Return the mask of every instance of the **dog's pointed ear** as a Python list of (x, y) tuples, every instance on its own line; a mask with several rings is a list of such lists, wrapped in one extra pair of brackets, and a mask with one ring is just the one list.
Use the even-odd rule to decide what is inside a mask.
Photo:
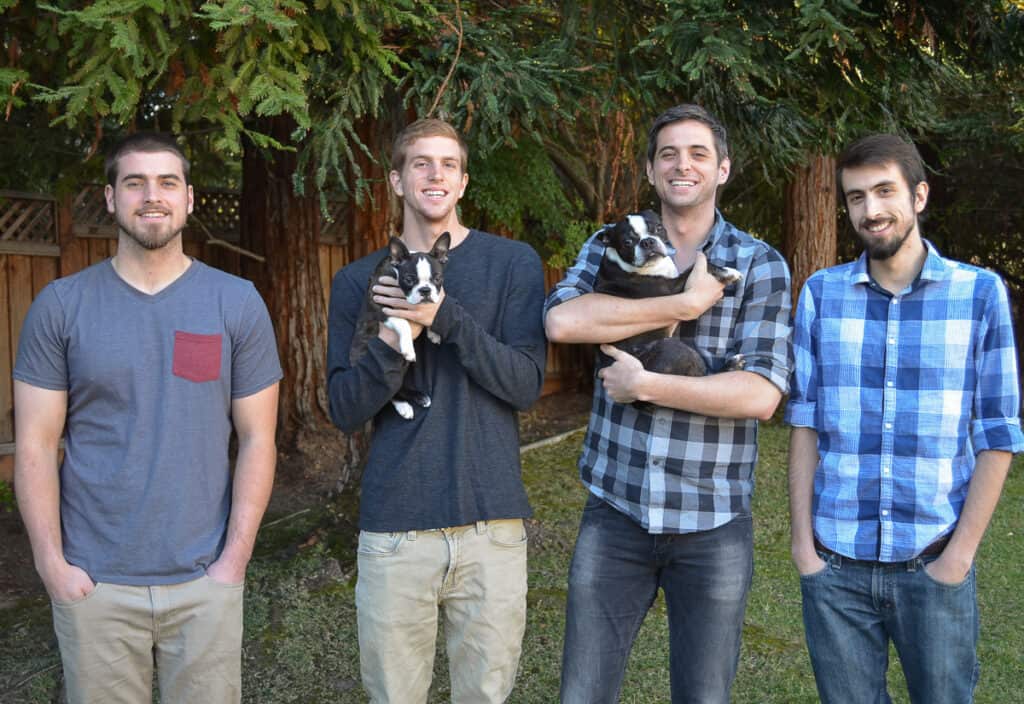
[(408, 248), (400, 238), (392, 236), (389, 241), (389, 257), (392, 264), (396, 264), (408, 258), (410, 254)]
[(597, 236), (598, 241), (608, 246), (612, 240), (612, 234), (617, 224), (612, 222), (611, 224), (607, 224), (598, 231)]
[(435, 242), (431, 250), (430, 254), (438, 260), (442, 265), (447, 263), (451, 240), (451, 233), (445, 230), (438, 238)]
[(652, 233), (662, 239), (667, 241), (668, 237), (667, 231), (662, 222), (659, 213), (649, 209), (644, 211), (640, 214), (648, 224), (649, 229), (653, 224)]

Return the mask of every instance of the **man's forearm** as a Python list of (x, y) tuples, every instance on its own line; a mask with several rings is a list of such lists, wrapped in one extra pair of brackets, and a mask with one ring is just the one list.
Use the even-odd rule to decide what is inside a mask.
[(657, 405), (712, 417), (740, 419), (754, 419), (767, 420), (772, 417), (782, 397), (782, 392), (771, 382), (759, 374), (745, 371), (730, 371), (699, 377), (695, 377), (643, 372), (644, 377), (639, 386), (638, 400), (651, 402)]
[(53, 566), (64, 561), (62, 545), (60, 514), (60, 487), (57, 457), (57, 447), (47, 448), (29, 447), (19, 443), (15, 459), (14, 479), (18, 505), (31, 545), (35, 567), (45, 582)]
[(1012, 454), (1004, 451), (986, 450), (979, 453), (973, 475), (970, 481), (967, 496), (956, 527), (948, 544), (943, 552), (943, 558), (956, 564), (966, 573), (973, 561), (978, 548), (997, 505), (1007, 476), (1012, 458)]
[(815, 430), (805, 427), (792, 427), (790, 435), (788, 467), (788, 477), (791, 530), (791, 551), (793, 559), (798, 565), (814, 557), (814, 539), (812, 513), (814, 477), (818, 463), (817, 434)]
[(673, 328), (681, 320), (689, 320), (698, 317), (702, 311), (696, 310), (685, 293), (653, 298), (632, 299), (622, 298), (601, 293), (587, 293), (550, 308), (545, 317), (545, 330), (550, 341), (561, 343), (590, 343), (597, 344), (617, 341), (652, 330)]
[(272, 433), (269, 438), (253, 438), (246, 441), (240, 441), (232, 489), (232, 503), (225, 545), (218, 561), (223, 561), (243, 573), (251, 557), (259, 527), (272, 491), (276, 459), (276, 448)]

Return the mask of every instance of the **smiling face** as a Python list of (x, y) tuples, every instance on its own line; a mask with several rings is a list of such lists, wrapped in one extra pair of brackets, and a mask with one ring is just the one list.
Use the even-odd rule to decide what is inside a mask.
[(684, 120), (664, 125), (657, 134), (657, 143), (652, 160), (647, 162), (647, 177), (660, 198), (663, 208), (678, 212), (696, 208), (713, 208), (718, 187), (727, 181), (730, 167), (728, 158), (719, 160), (711, 130), (707, 125), (695, 120)]
[(115, 184), (106, 186), (105, 191), (108, 212), (114, 215), (120, 233), (143, 248), (149, 250), (161, 249), (179, 237), (193, 208), (193, 190), (186, 182), (181, 160), (175, 153), (167, 151), (151, 152), (126, 152), (118, 158)]
[(468, 182), (468, 177), (463, 168), (461, 147), (455, 139), (441, 136), (431, 136), (417, 139), (409, 145), (404, 163), (399, 171), (390, 171), (389, 179), (396, 194), (402, 197), (405, 217), (415, 219), (430, 225), (443, 226), (457, 222), (455, 211), (456, 205), (461, 198)]
[(924, 210), (927, 201), (928, 187), (926, 182), (918, 183), (911, 189), (897, 164), (892, 161), (881, 165), (867, 164), (861, 166), (844, 168), (841, 174), (841, 185), (851, 223), (871, 259), (878, 261), (889, 259), (906, 246), (918, 246), (920, 239), (918, 228), (917, 215)]

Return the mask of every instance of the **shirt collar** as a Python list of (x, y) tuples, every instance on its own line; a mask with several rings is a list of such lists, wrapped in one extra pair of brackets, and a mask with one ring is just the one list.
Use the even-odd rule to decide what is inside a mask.
[(699, 248), (706, 256), (721, 238), (726, 228), (726, 222), (718, 209), (716, 207), (714, 222), (704, 241)]
[[(922, 238), (927, 250), (927, 256), (922, 268), (912, 286), (916, 286), (920, 283), (941, 281), (950, 278), (953, 270), (957, 268), (957, 263), (943, 257), (929, 240)], [(862, 284), (869, 285), (872, 281), (868, 267), (868, 257), (866, 251), (859, 256), (850, 272), (850, 280), (852, 284)]]

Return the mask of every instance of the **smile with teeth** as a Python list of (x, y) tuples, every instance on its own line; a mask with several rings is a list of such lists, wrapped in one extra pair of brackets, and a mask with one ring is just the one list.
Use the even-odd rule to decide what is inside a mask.
[(442, 198), (446, 196), (446, 192), (442, 190), (425, 190), (423, 193), (429, 198)]
[(696, 185), (696, 181), (692, 180), (674, 179), (669, 182), (672, 187), (692, 187)]
[(893, 221), (887, 219), (885, 220), (869, 221), (865, 221), (862, 228), (869, 232), (876, 233), (880, 232), (888, 228)]
[(166, 217), (169, 213), (162, 211), (144, 211), (139, 213), (140, 217), (147, 219), (153, 219)]

